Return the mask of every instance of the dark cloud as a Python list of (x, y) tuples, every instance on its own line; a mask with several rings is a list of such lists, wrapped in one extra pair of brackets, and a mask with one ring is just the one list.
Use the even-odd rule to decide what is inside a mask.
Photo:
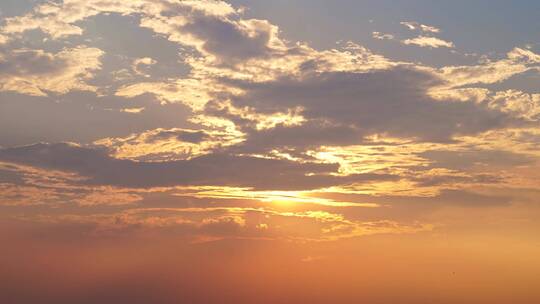
[(432, 166), (441, 167), (458, 170), (466, 170), (474, 166), (501, 167), (510, 167), (530, 164), (535, 161), (535, 159), (526, 155), (508, 151), (471, 149), (471, 150), (460, 151), (444, 150), (434, 150), (421, 153), (418, 155), (433, 162)]
[(347, 145), (360, 144), (363, 140), (362, 135), (362, 131), (352, 126), (336, 125), (330, 125), (322, 123), (319, 121), (310, 121), (298, 126), (288, 126), (280, 124), (271, 129), (261, 130), (256, 130), (252, 128), (246, 129), (248, 135), (246, 141), (232, 148), (232, 150), (248, 152), (252, 153), (259, 152), (265, 152), (277, 149), (294, 153), (302, 153), (305, 149), (316, 148), (326, 145)]
[(209, 136), (206, 132), (202, 131), (182, 130), (163, 130), (151, 135), (147, 137), (147, 142), (151, 143), (157, 141), (161, 140), (165, 140), (175, 138), (180, 141), (197, 144), (209, 138)]
[(203, 41), (202, 49), (207, 52), (217, 57), (224, 63), (234, 63), (258, 57), (265, 57), (275, 51), (269, 46), (272, 35), (270, 24), (264, 21), (250, 19), (251, 23), (242, 23), (231, 21), (221, 17), (211, 16), (201, 13), (194, 13), (189, 23), (181, 27), (180, 31), (190, 34)]
[(177, 138), (182, 141), (193, 143), (199, 143), (205, 140), (208, 136), (205, 132), (201, 131), (182, 131), (178, 134)]
[(38, 50), (24, 49), (12, 51), (4, 51), (0, 48), (0, 76), (6, 76), (4, 75), (14, 76), (37, 75), (54, 73), (60, 71), (68, 66), (68, 62), (62, 58), (57, 58), (47, 53)]
[(442, 175), (430, 176), (423, 176), (419, 178), (413, 178), (413, 180), (417, 182), (419, 186), (425, 187), (436, 186), (447, 184), (465, 183), (484, 184), (494, 184), (503, 182), (503, 178), (497, 175), (483, 174), (476, 174), (471, 176)]
[(221, 58), (225, 61), (230, 60), (234, 61), (239, 60), (244, 60), (255, 57), (260, 57), (268, 54), (272, 51), (268, 46), (270, 38), (270, 32), (267, 30), (260, 30), (256, 28), (256, 34), (252, 37), (235, 23), (225, 20), (214, 18), (209, 18), (206, 16), (201, 16), (193, 19), (192, 22), (182, 27), (181, 31), (185, 31), (205, 41), (203, 47), (204, 50)]
[(268, 159), (245, 156), (237, 156), (226, 154), (215, 154), (207, 155), (188, 160), (149, 163), (111, 158), (105, 151), (81, 147), (63, 143), (61, 144), (38, 144), (0, 150), (0, 160), (44, 168), (78, 173), (83, 176), (88, 177), (86, 183), (91, 184), (120, 186), (125, 187), (143, 187), (190, 185), (216, 185), (246, 187), (251, 187), (262, 190), (266, 189), (279, 190), (305, 190), (344, 184), (359, 183), (377, 180), (388, 180), (396, 178), (388, 175), (368, 174), (358, 174), (345, 177), (330, 175), (337, 172), (338, 164), (300, 163), (286, 160)]
[[(333, 127), (337, 125), (346, 128), (355, 128), (360, 136), (372, 134), (387, 134), (399, 137), (413, 137), (424, 141), (445, 142), (451, 141), (453, 136), (475, 134), (488, 130), (503, 127), (515, 122), (510, 116), (477, 103), (448, 100), (442, 101), (435, 100), (427, 94), (428, 89), (441, 82), (431, 74), (407, 68), (396, 68), (391, 70), (360, 73), (340, 72), (314, 73), (299, 79), (284, 78), (269, 82), (259, 83), (236, 81), (227, 81), (228, 84), (234, 85), (246, 91), (246, 95), (231, 98), (237, 107), (249, 107), (261, 113), (271, 114), (299, 107), (303, 108), (302, 115), (310, 120), (327, 121), (326, 125)], [(316, 134), (321, 130), (313, 129)]]
[(13, 184), (22, 183), (23, 181), (22, 176), (15, 171), (2, 169), (0, 167), (0, 184), (5, 183), (9, 183)]

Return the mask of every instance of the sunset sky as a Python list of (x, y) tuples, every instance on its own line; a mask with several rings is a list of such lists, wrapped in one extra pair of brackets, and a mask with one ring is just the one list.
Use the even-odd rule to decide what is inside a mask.
[(0, 0), (0, 303), (492, 303), (540, 303), (540, 49), (540, 1), (456, 0), (230, 0)]

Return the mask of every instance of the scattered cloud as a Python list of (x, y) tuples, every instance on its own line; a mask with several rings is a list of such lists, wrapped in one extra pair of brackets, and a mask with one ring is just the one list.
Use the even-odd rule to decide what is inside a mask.
[(427, 25), (412, 21), (405, 21), (399, 23), (411, 31), (415, 31), (421, 33), (416, 37), (402, 40), (401, 42), (406, 45), (413, 45), (421, 47), (438, 48), (455, 48), (454, 42), (444, 40), (440, 38), (432, 36), (441, 32), (439, 28), (433, 26)]
[(438, 48), (454, 48), (455, 46), (453, 42), (446, 41), (439, 38), (427, 36), (417, 36), (419, 37), (404, 40), (401, 42), (407, 45), (413, 45), (421, 47)]
[[(211, 239), (223, 237), (287, 237), (291, 240), (331, 240), (381, 233), (412, 233), (432, 230), (435, 225), (388, 217), (382, 212), (366, 220), (358, 220), (357, 208), (370, 206), (387, 211), (404, 202), (416, 202), (424, 212), (428, 205), (456, 207), (473, 204), (487, 208), (511, 204), (516, 196), (496, 196), (493, 189), (533, 189), (537, 186), (538, 148), (540, 101), (537, 92), (523, 92), (515, 88), (498, 91), (489, 86), (525, 73), (539, 72), (540, 56), (529, 48), (513, 48), (504, 56), (483, 56), (481, 62), (434, 66), (388, 58), (350, 40), (328, 48), (316, 48), (307, 43), (285, 40), (280, 28), (270, 21), (245, 17), (243, 10), (222, 1), (67, 0), (41, 3), (24, 15), (5, 18), (0, 28), (0, 127), (12, 133), (0, 135), (0, 185), (2, 206), (44, 206), (66, 204), (91, 208), (118, 208), (89, 216), (49, 216), (50, 221), (70, 220), (106, 230), (128, 230), (142, 227), (172, 230)], [(86, 27), (99, 16), (135, 21), (129, 25), (157, 40), (166, 41), (175, 57), (166, 61), (160, 50), (144, 47), (133, 53), (105, 44)], [(416, 36), (406, 40), (389, 33), (371, 32), (373, 39), (394, 40), (417, 47), (455, 49), (454, 43), (435, 37), (442, 29), (416, 22), (400, 22)], [(125, 206), (146, 205), (149, 194), (166, 196), (168, 204), (191, 204), (191, 210), (127, 210)], [(293, 204), (302, 210), (277, 211), (239, 204)], [(325, 194), (363, 197), (364, 202), (322, 198)], [(234, 205), (213, 209), (193, 206), (212, 203)], [(295, 231), (302, 221), (306, 230)]]
[(394, 40), (395, 38), (396, 37), (392, 34), (387, 34), (375, 31), (376, 32), (372, 32), (372, 36), (374, 39), (381, 40)]
[(428, 33), (439, 33), (441, 30), (438, 28), (433, 26), (427, 25), (412, 21), (403, 21), (405, 22), (400, 22), (400, 24), (406, 27), (410, 30), (413, 31), (417, 30)]

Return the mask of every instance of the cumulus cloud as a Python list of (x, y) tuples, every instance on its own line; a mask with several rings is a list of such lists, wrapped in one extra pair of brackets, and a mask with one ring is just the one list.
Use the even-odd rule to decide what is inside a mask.
[(491, 106), (524, 118), (524, 119), (532, 121), (540, 121), (540, 94), (530, 94), (514, 90), (506, 90), (508, 91), (498, 92), (492, 97), (493, 99), (490, 103)]
[(203, 16), (195, 16), (192, 21), (184, 25), (180, 26), (180, 32), (185, 32), (189, 33), (190, 38), (180, 37), (178, 41), (186, 44), (190, 42), (200, 51), (207, 54), (215, 56), (222, 63), (232, 63), (252, 58), (265, 57), (278, 50), (282, 43), (277, 36), (277, 27), (266, 21), (253, 19), (236, 22), (229, 20), (210, 18)]
[(212, 56), (218, 61), (225, 64), (256, 57), (264, 57), (273, 52), (283, 44), (277, 36), (277, 27), (264, 20), (250, 19), (244, 19), (236, 20), (229, 17), (238, 13), (228, 4), (221, 1), (182, 1), (178, 2), (138, 0), (129, 2), (114, 0), (101, 1), (95, 0), (89, 1), (67, 0), (60, 3), (47, 3), (37, 6), (34, 11), (24, 16), (8, 18), (0, 31), (6, 34), (18, 34), (34, 29), (39, 29), (53, 38), (60, 38), (73, 35), (81, 35), (84, 31), (75, 23), (102, 13), (137, 14), (141, 15), (141, 26), (149, 28), (155, 32), (164, 35), (170, 40), (196, 49), (203, 54)]
[(74, 24), (77, 22), (104, 12), (116, 12), (124, 14), (128, 14), (133, 13), (144, 7), (145, 1), (134, 1), (126, 2), (114, 0), (108, 0), (104, 1), (96, 0), (87, 1), (71, 0), (67, 0), (59, 3), (55, 2), (49, 2), (38, 5), (30, 12), (25, 15), (6, 18), (5, 23), (0, 30), (6, 35), (15, 35), (23, 33), (30, 30), (38, 29), (56, 39), (63, 38), (74, 35), (81, 35), (84, 29)]
[(94, 71), (101, 69), (101, 63), (100, 58), (104, 53), (100, 49), (81, 46), (74, 48), (67, 48), (57, 53), (49, 53), (42, 50), (18, 49), (0, 53), (0, 91), (13, 91), (24, 94), (38, 96), (43, 96), (50, 92), (58, 94), (64, 94), (72, 90), (97, 91), (96, 87), (87, 84), (86, 80), (91, 79), (94, 75)]

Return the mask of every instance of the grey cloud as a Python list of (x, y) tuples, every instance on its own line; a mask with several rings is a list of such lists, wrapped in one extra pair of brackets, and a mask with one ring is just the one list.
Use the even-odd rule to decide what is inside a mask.
[(506, 166), (517, 166), (529, 164), (534, 162), (534, 158), (526, 155), (507, 151), (470, 149), (472, 150), (461, 151), (439, 150), (426, 151), (418, 155), (434, 162), (433, 166), (438, 167), (443, 167), (458, 170), (466, 170), (473, 166), (489, 166), (493, 167)]
[(223, 61), (223, 63), (235, 62), (239, 60), (245, 60), (257, 57), (263, 57), (270, 54), (272, 50), (269, 46), (271, 35), (270, 29), (258, 28), (254, 28), (256, 33), (251, 37), (244, 28), (243, 30), (238, 23), (218, 17), (201, 14), (195, 14), (192, 19), (191, 22), (181, 27), (181, 31), (189, 33), (205, 42), (202, 48), (207, 52), (215, 55)]
[(298, 107), (304, 107), (303, 115), (308, 119), (325, 120), (335, 125), (352, 126), (358, 130), (360, 135), (383, 133), (400, 137), (413, 137), (426, 141), (444, 142), (451, 141), (454, 135), (463, 134), (474, 134), (491, 129), (504, 127), (514, 122), (508, 115), (471, 102), (437, 101), (428, 96), (427, 90), (441, 81), (427, 73), (405, 68), (396, 68), (391, 70), (362, 73), (334, 72), (311, 74), (301, 79), (283, 78), (273, 82), (257, 83), (234, 81), (226, 81), (243, 89), (248, 93), (240, 97), (233, 97), (233, 103), (240, 107), (251, 107), (259, 112), (271, 114)]
[(178, 134), (177, 138), (180, 140), (187, 142), (193, 143), (197, 143), (201, 142), (207, 138), (208, 138), (208, 136), (205, 132), (201, 131), (182, 131)]
[(9, 170), (7, 170), (0, 168), (0, 184), (5, 183), (15, 184), (19, 184), (23, 182), (22, 176), (15, 171)]
[(55, 58), (51, 55), (38, 50), (22, 49), (21, 50), (11, 51), (4, 51), (0, 50), (0, 76), (10, 75), (13, 76), (22, 76), (32, 74), (47, 74), (56, 72), (61, 70), (67, 66), (67, 61), (61, 58)]
[(126, 160), (115, 159), (108, 156), (105, 151), (80, 147), (69, 144), (35, 144), (33, 145), (0, 150), (0, 160), (44, 168), (78, 173), (83, 176), (88, 177), (87, 184), (142, 188), (161, 186), (192, 185), (213, 185), (251, 187), (262, 190), (306, 190), (343, 184), (358, 183), (376, 180), (387, 180), (396, 179), (392, 176), (375, 174), (359, 174), (342, 177), (329, 174), (337, 172), (338, 164), (296, 163), (291, 161), (222, 154), (215, 154), (198, 157), (190, 160), (145, 163)]
[(196, 144), (201, 142), (209, 138), (209, 135), (204, 131), (177, 130), (164, 130), (152, 135), (147, 138), (147, 142), (156, 142), (154, 141), (164, 140), (172, 138), (176, 138), (177, 140)]
[[(478, 174), (471, 176), (462, 176), (446, 175), (428, 176), (417, 178), (413, 178), (418, 184), (418, 185), (423, 187), (436, 186), (446, 184), (466, 183), (483, 184), (494, 184), (502, 182), (503, 178), (499, 176), (487, 174)], [(421, 170), (420, 168), (417, 170)]]
[(231, 148), (234, 151), (240, 151), (254, 153), (266, 152), (274, 149), (287, 150), (291, 153), (300, 153), (310, 148), (316, 148), (326, 145), (334, 145), (339, 146), (357, 144), (362, 143), (362, 131), (354, 127), (343, 125), (327, 125), (317, 120), (313, 120), (305, 123), (299, 126), (287, 126), (279, 123), (275, 128), (259, 131), (252, 128), (245, 129), (248, 135), (246, 141), (238, 145)]

